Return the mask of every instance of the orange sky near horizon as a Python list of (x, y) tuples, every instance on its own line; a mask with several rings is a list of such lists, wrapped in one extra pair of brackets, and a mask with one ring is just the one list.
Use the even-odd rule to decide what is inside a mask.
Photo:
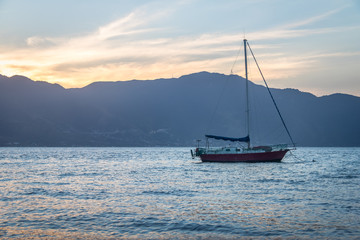
[[(79, 29), (54, 17), (55, 20), (48, 19), (51, 12), (57, 9), (50, 3), (28, 5), (28, 10), (50, 12), (43, 17), (39, 16), (34, 20), (26, 18), (26, 14), (15, 19), (10, 14), (18, 9), (16, 3), (9, 1), (0, 2), (0, 9), (8, 14), (0, 14), (0, 34), (7, 34), (8, 38), (0, 40), (0, 74), (8, 76), (22, 75), (34, 80), (60, 84), (66, 88), (82, 87), (96, 81), (123, 81), (136, 79), (143, 80), (178, 77), (188, 74), (204, 71), (229, 74), (236, 59), (237, 63), (232, 70), (234, 74), (244, 76), (244, 69), (242, 43), (244, 32), (271, 87), (280, 88), (294, 88), (320, 95), (341, 92), (360, 96), (359, 74), (360, 50), (356, 39), (360, 41), (360, 15), (355, 1), (319, 1), (309, 13), (305, 12), (307, 5), (299, 2), (290, 4), (272, 3), (260, 4), (244, 1), (231, 1), (221, 6), (217, 3), (206, 4), (206, 1), (183, 1), (175, 3), (166, 3), (162, 1), (154, 1), (126, 6), (123, 1), (122, 12), (113, 11), (113, 17), (109, 19), (107, 15), (94, 17), (91, 23), (86, 24), (86, 16), (77, 15), (69, 18), (79, 25)], [(251, 17), (255, 10), (263, 13), (261, 21), (255, 19), (255, 24), (249, 26), (235, 27), (224, 28), (231, 21), (243, 22)], [(90, 1), (86, 7), (94, 7), (93, 11), (103, 8), (106, 14), (118, 4), (113, 2), (100, 4)], [(258, 84), (262, 84), (254, 62), (250, 63), (250, 80)], [(77, 9), (85, 7), (77, 3), (65, 1), (57, 4), (59, 9), (71, 7)], [(239, 16), (235, 10), (241, 10), (243, 5), (247, 6), (247, 13)], [(20, 34), (24, 21), (29, 21), (30, 28)], [(279, 14), (274, 17), (266, 7), (271, 8)], [(321, 6), (320, 2), (327, 3), (327, 7)], [(202, 3), (207, 6), (200, 11)], [(189, 13), (187, 19), (183, 15)], [(339, 44), (346, 41), (346, 45)], [(47, 20), (53, 25), (48, 25)], [(353, 19), (359, 19), (357, 23)]]

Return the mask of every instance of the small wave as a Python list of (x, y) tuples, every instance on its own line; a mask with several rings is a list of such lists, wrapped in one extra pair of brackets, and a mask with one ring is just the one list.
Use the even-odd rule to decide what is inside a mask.
[(290, 179), (292, 180), (288, 180), (287, 183), (290, 184), (297, 184), (301, 185), (307, 182), (304, 180), (296, 180)]
[(73, 196), (75, 195), (74, 193), (64, 190), (49, 190), (42, 188), (31, 188), (27, 190), (22, 194), (27, 196), (32, 195), (41, 195), (53, 197)]
[(6, 178), (2, 178), (4, 179), (0, 179), (0, 182), (4, 182), (11, 181), (14, 179)]
[(278, 179), (266, 178), (262, 178), (264, 179), (260, 179), (257, 181), (261, 183), (272, 182), (278, 182), (276, 183), (281, 182), (285, 181), (282, 179)]
[(29, 189), (22, 194), (24, 195), (47, 195), (48, 193), (45, 189), (41, 188), (31, 188)]
[(74, 176), (76, 175), (72, 172), (65, 172), (67, 173), (62, 173), (58, 175), (60, 178), (69, 177)]
[(1, 196), (0, 201), (7, 202), (15, 201), (23, 199), (24, 198), (18, 197), (9, 197), (3, 196), (5, 197), (2, 197)]
[(167, 195), (182, 196), (186, 196), (193, 195), (194, 193), (194, 191), (183, 190), (177, 189), (173, 189), (175, 190), (147, 190), (142, 192), (142, 194), (160, 195)]
[(195, 232), (215, 232), (226, 233), (233, 232), (234, 230), (234, 228), (225, 225), (209, 224), (205, 224), (207, 223), (202, 224), (198, 223), (186, 223), (176, 222), (178, 223), (173, 223), (169, 224), (168, 229), (169, 230), (171, 231), (176, 230), (186, 231)]
[(350, 175), (323, 175), (319, 176), (320, 178), (335, 179), (355, 179), (359, 178), (359, 175), (354, 175), (348, 174)]

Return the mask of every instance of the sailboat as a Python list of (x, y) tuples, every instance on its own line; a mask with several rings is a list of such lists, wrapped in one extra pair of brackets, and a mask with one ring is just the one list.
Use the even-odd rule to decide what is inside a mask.
[[(247, 40), (243, 39), (244, 47), (246, 87), (246, 110), (247, 134), (245, 137), (237, 138), (212, 135), (205, 135), (207, 143), (205, 147), (198, 147), (193, 151), (192, 149), (191, 151), (192, 158), (199, 157), (202, 162), (281, 162), (288, 151), (296, 148), (293, 140), (278, 107), (272, 94), (263, 75), (255, 57)], [(292, 143), (293, 147), (291, 148), (286, 144), (282, 144), (262, 146), (252, 146), (250, 133), (249, 100), (249, 96), (247, 60), (247, 47), (248, 47), (253, 57), (264, 82), (266, 87), (284, 127)], [(236, 147), (209, 147), (209, 139), (213, 139), (234, 142), (246, 143), (246, 146)]]

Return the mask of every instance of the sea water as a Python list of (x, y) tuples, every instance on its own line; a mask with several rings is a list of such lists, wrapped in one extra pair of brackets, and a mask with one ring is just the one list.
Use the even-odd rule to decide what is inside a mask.
[(188, 148), (0, 148), (0, 238), (51, 239), (192, 239), (265, 239), (299, 239), (353, 239), (360, 238), (360, 148), (300, 148), (285, 157), (282, 163), (202, 163), (196, 159), (192, 159)]

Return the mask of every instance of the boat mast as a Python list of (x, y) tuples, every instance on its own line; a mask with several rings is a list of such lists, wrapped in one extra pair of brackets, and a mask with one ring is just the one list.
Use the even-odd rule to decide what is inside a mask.
[[(248, 40), (244, 39), (244, 47), (245, 67), (246, 85), (246, 113), (247, 119), (246, 117), (247, 124), (246, 122), (247, 128), (247, 135), (249, 138), (249, 133), (250, 125), (249, 127), (250, 122), (249, 115), (249, 99), (248, 82), (248, 77), (247, 60), (247, 41)], [(250, 147), (250, 138), (249, 139), (248, 143), (247, 141), (248, 147), (249, 149)]]

